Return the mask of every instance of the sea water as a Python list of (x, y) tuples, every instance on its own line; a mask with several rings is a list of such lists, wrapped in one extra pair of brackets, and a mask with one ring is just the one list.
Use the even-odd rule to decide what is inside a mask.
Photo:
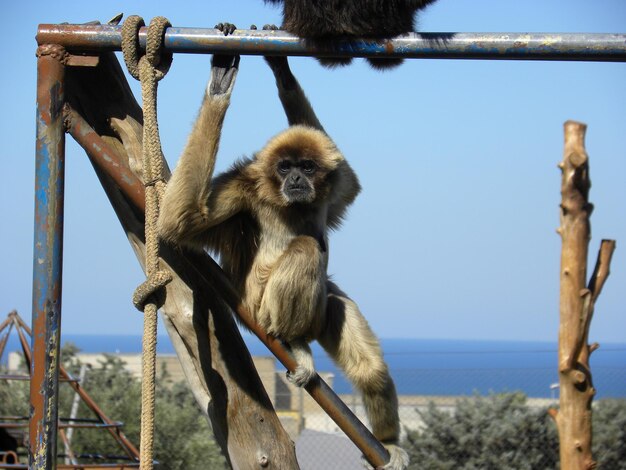
[[(382, 347), (399, 394), (422, 395), (465, 395), (520, 391), (531, 397), (558, 397), (557, 342), (448, 340), (442, 339), (381, 339)], [(591, 357), (591, 366), (594, 385), (597, 391), (596, 399), (614, 397), (626, 398), (626, 343), (603, 344)], [(141, 353), (141, 337), (133, 335), (91, 335), (63, 334), (62, 343), (71, 341), (84, 353)], [(351, 393), (352, 388), (350, 384), (318, 345), (314, 343), (313, 352), (317, 371), (334, 373), (333, 388), (339, 393)], [(252, 355), (267, 356), (271, 354), (258, 339), (246, 334), (244, 338)], [(173, 354), (174, 350), (167, 336), (159, 336), (156, 350), (161, 354)], [(4, 362), (7, 351), (20, 351), (18, 339), (12, 335), (5, 350)], [(278, 371), (283, 366), (277, 364)]]

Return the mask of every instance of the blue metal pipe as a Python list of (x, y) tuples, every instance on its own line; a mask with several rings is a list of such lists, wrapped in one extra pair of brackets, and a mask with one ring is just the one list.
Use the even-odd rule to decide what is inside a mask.
[(58, 400), (59, 354), (61, 311), (64, 186), (65, 140), (63, 113), (65, 67), (63, 63), (66, 53), (62, 47), (55, 45), (40, 46), (37, 51), (38, 61), (36, 141), (34, 245), (33, 266), (32, 342), (30, 403), (29, 450), (29, 469), (47, 470), (56, 468)]
[[(584, 33), (413, 33), (387, 40), (371, 40), (363, 39), (330, 41), (323, 44), (303, 40), (284, 31), (236, 30), (232, 35), (226, 36), (216, 29), (186, 28), (169, 27), (165, 33), (164, 48), (170, 52), (191, 53), (223, 53), (249, 55), (327, 56), (344, 57), (428, 58), (433, 59), (501, 59), (534, 60), (601, 61), (626, 61), (626, 34)], [(41, 24), (38, 29), (37, 40), (39, 44), (59, 44), (72, 51), (121, 51), (121, 26), (105, 25), (67, 25)], [(139, 33), (140, 46), (145, 48), (147, 28), (143, 27)]]

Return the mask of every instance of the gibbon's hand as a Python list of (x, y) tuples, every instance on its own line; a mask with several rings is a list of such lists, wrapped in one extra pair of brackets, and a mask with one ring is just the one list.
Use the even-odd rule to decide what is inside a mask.
[(240, 56), (236, 55), (214, 55), (211, 62), (211, 78), (207, 88), (207, 93), (209, 96), (230, 95), (232, 91), (237, 73), (240, 60)]
[[(211, 96), (226, 95), (230, 95), (236, 76), (240, 59), (239, 55), (225, 55), (215, 54), (212, 59), (211, 79), (207, 88), (207, 95)], [(225, 22), (215, 25), (215, 28), (219, 30), (226, 36), (231, 35), (236, 29), (236, 25)]]
[[(386, 465), (381, 468), (384, 470), (405, 470), (408, 466), (410, 462), (409, 456), (406, 451), (400, 447), (394, 444), (383, 444), (385, 448), (386, 448), (390, 455), (390, 460)], [(367, 461), (364, 456), (362, 459), (362, 463), (364, 468), (368, 470), (375, 470)]]
[(224, 34), (222, 35), (227, 36), (231, 34), (237, 29), (235, 25), (227, 22), (223, 22), (225, 23), (220, 23), (214, 26), (216, 27), (214, 28), (219, 30)]
[[(287, 56), (264, 56), (265, 60), (270, 67), (277, 79), (280, 77), (284, 82), (284, 77), (291, 75), (291, 70), (290, 72)], [(271, 24), (267, 24), (263, 26), (263, 31), (274, 31), (280, 29), (275, 25)]]

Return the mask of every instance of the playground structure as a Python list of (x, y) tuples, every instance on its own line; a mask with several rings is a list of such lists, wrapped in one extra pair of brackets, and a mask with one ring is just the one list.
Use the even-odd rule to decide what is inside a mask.
[[(37, 155), (33, 305), (33, 353), (31, 373), (30, 468), (55, 468), (57, 413), (55, 408), (59, 370), (58, 358), (60, 329), (64, 159), (64, 133), (68, 131), (87, 152), (139, 259), (143, 261), (144, 184), (131, 170), (130, 160), (137, 160), (142, 115), (111, 52), (121, 49), (121, 27), (110, 25), (41, 25), (38, 34)], [(166, 327), (200, 403), (211, 419), (217, 440), (228, 455), (243, 468), (256, 464), (262, 467), (295, 458), (256, 375), (230, 314), (231, 309), (258, 335), (290, 371), (296, 366), (280, 343), (253, 324), (238, 304), (236, 293), (216, 264), (208, 257), (190, 253), (173, 253), (163, 249), (162, 256), (176, 276), (168, 290), (168, 299), (176, 299), (193, 310), (195, 319), (166, 301), (164, 307)], [(213, 29), (167, 28), (162, 46), (167, 52), (277, 55), (327, 55), (353, 57), (387, 57), (555, 60), (626, 61), (626, 35), (610, 34), (541, 35), (537, 34), (414, 34), (381, 43), (362, 41), (341, 42), (324, 48), (315, 48), (284, 32), (239, 30), (227, 37)], [(319, 378), (306, 386), (307, 390), (335, 420), (374, 466), (383, 466), (388, 458), (385, 450)], [(140, 46), (145, 47), (146, 32), (144, 28), (138, 32)]]
[[(80, 399), (93, 414), (94, 418), (78, 418), (74, 416), (59, 418), (59, 432), (64, 448), (66, 464), (57, 466), (59, 468), (76, 469), (84, 467), (76, 461), (83, 456), (78, 455), (72, 450), (71, 435), (73, 429), (82, 428), (100, 429), (108, 431), (117, 444), (124, 455), (110, 456), (95, 454), (89, 456), (90, 459), (107, 463), (91, 463), (87, 465), (89, 469), (105, 468), (121, 470), (138, 467), (139, 451), (128, 439), (122, 431), (123, 423), (111, 420), (82, 387), (79, 380), (72, 376), (63, 366), (59, 366), (60, 381), (65, 382), (74, 390), (76, 407)], [(30, 345), (32, 338), (31, 330), (16, 311), (12, 311), (0, 325), (0, 357), (2, 357), (10, 335), (14, 331), (18, 337), (26, 367), (30, 370), (32, 353)], [(28, 416), (1, 416), (0, 421), (0, 430), (11, 435), (16, 432), (18, 436), (17, 442), (21, 448), (24, 444), (22, 429), (28, 427)], [(27, 469), (27, 466), (18, 462), (18, 456), (16, 449), (0, 453), (0, 468)], [(0, 380), (29, 380), (30, 376), (9, 374), (0, 376)], [(118, 465), (112, 464), (106, 460), (118, 460)]]

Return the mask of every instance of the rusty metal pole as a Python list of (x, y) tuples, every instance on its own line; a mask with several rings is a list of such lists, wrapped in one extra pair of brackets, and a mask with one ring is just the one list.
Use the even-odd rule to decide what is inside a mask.
[(35, 190), (35, 216), (34, 231), (32, 323), (33, 327), (31, 370), (29, 444), (29, 470), (50, 470), (56, 468), (58, 404), (59, 352), (61, 308), (64, 185), (65, 141), (63, 117), (65, 61), (66, 54), (65, 49), (57, 45), (42, 45), (37, 50), (37, 123)]
[[(226, 37), (218, 29), (170, 27), (165, 31), (163, 46), (166, 51), (181, 53), (310, 56), (421, 58), (440, 59), (504, 59), (511, 60), (626, 61), (626, 34), (598, 33), (494, 33), (432, 32), (409, 33), (395, 38), (376, 41), (367, 38), (337, 39), (324, 44), (315, 44), (301, 39), (284, 31), (272, 31), (239, 29)], [(121, 25), (96, 25), (40, 24), (36, 38), (39, 44), (52, 43), (61, 44), (69, 50), (92, 51), (121, 51)], [(138, 35), (140, 48), (145, 48), (147, 37), (147, 27), (142, 27)]]

